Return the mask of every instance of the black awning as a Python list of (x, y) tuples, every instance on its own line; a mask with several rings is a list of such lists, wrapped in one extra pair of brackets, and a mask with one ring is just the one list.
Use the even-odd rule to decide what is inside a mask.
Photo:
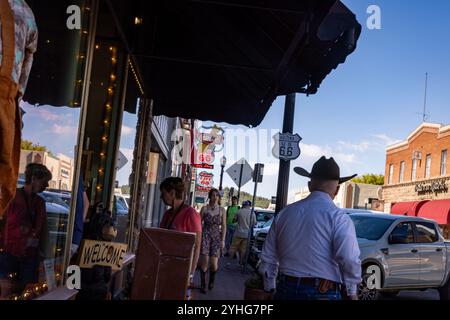
[[(136, 8), (136, 16), (142, 18), (143, 24), (135, 26), (130, 23), (127, 28), (127, 36), (144, 80), (146, 95), (154, 100), (154, 114), (255, 126), (260, 124), (276, 97), (295, 92), (309, 94), (315, 94), (324, 78), (353, 52), (362, 29), (356, 18), (340, 1), (328, 0), (315, 1), (305, 0), (244, 0), (220, 1), (196, 0), (187, 1), (145, 0), (142, 8)], [(116, 12), (120, 14), (122, 2), (113, 0)]]

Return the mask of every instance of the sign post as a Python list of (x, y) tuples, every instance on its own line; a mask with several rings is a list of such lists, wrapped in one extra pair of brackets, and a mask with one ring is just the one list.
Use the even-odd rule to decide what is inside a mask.
[(257, 194), (257, 189), (258, 183), (262, 183), (263, 180), (264, 164), (256, 164), (254, 170), (254, 175), (253, 179), (254, 183), (254, 191), (253, 195), (252, 208), (249, 222), (249, 230), (248, 234), (247, 245), (245, 253), (244, 264), (243, 273), (247, 273), (247, 267), (250, 251), (250, 242), (253, 235), (253, 227), (252, 221), (254, 213)]
[(241, 187), (248, 183), (248, 182), (252, 180), (253, 176), (253, 171), (251, 167), (248, 163), (243, 157), (242, 159), (237, 162), (229, 168), (226, 171), (232, 180), (234, 181), (238, 188), (238, 203), (240, 199), (240, 191)]

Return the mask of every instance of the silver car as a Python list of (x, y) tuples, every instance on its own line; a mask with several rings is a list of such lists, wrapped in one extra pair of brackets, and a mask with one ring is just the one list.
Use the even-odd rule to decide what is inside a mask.
[[(359, 292), (359, 299), (364, 300), (374, 300), (380, 298), (381, 294), (394, 295), (403, 290), (415, 290), (438, 289), (442, 300), (448, 300), (450, 295), (450, 243), (444, 240), (439, 226), (434, 221), (415, 217), (400, 216), (384, 214), (358, 213), (353, 213), (349, 215), (354, 223), (361, 253), (363, 277)], [(374, 270), (379, 270), (381, 278), (376, 288), (369, 280), (373, 280)]]

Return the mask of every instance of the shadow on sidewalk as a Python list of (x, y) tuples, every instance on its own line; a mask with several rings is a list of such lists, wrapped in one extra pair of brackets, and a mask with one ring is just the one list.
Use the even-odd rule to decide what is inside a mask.
[[(253, 276), (254, 270), (249, 266), (247, 266), (247, 270), (245, 274), (243, 272), (243, 268), (237, 264), (238, 259), (234, 260), (224, 257), (219, 260), (219, 270), (216, 275), (215, 285), (212, 291), (208, 290), (206, 294), (201, 293), (199, 289), (192, 289), (193, 300), (243, 300), (244, 294), (244, 285), (247, 279)], [(200, 272), (197, 271), (194, 278), (194, 282), (196, 287), (200, 288)], [(207, 282), (209, 275), (208, 273)]]

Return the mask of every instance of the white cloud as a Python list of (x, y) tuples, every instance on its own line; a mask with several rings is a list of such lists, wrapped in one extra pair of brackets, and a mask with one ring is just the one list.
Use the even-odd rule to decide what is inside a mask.
[(69, 126), (62, 126), (55, 124), (54, 124), (51, 129), (51, 132), (58, 135), (77, 135), (77, 127)]
[(365, 141), (358, 144), (356, 144), (349, 142), (343, 141), (339, 141), (338, 143), (343, 149), (356, 151), (358, 152), (362, 152), (366, 151), (371, 147), (372, 143)]
[(264, 169), (264, 175), (265, 177), (270, 176), (277, 176), (279, 172), (279, 163), (273, 162), (269, 163), (266, 163)]
[(128, 136), (132, 134), (133, 134), (134, 130), (135, 129), (124, 125), (122, 127), (122, 136)]
[(332, 157), (339, 163), (349, 164), (353, 164), (357, 162), (355, 154), (351, 153), (344, 153), (334, 149), (329, 146), (322, 146), (305, 144), (301, 144), (302, 156), (305, 158), (309, 158), (309, 160), (314, 160), (314, 161), (318, 160), (321, 156)]
[(392, 145), (398, 143), (402, 141), (394, 138), (392, 138), (390, 137), (385, 134), (377, 134), (373, 136), (383, 141), (386, 147), (387, 146)]

